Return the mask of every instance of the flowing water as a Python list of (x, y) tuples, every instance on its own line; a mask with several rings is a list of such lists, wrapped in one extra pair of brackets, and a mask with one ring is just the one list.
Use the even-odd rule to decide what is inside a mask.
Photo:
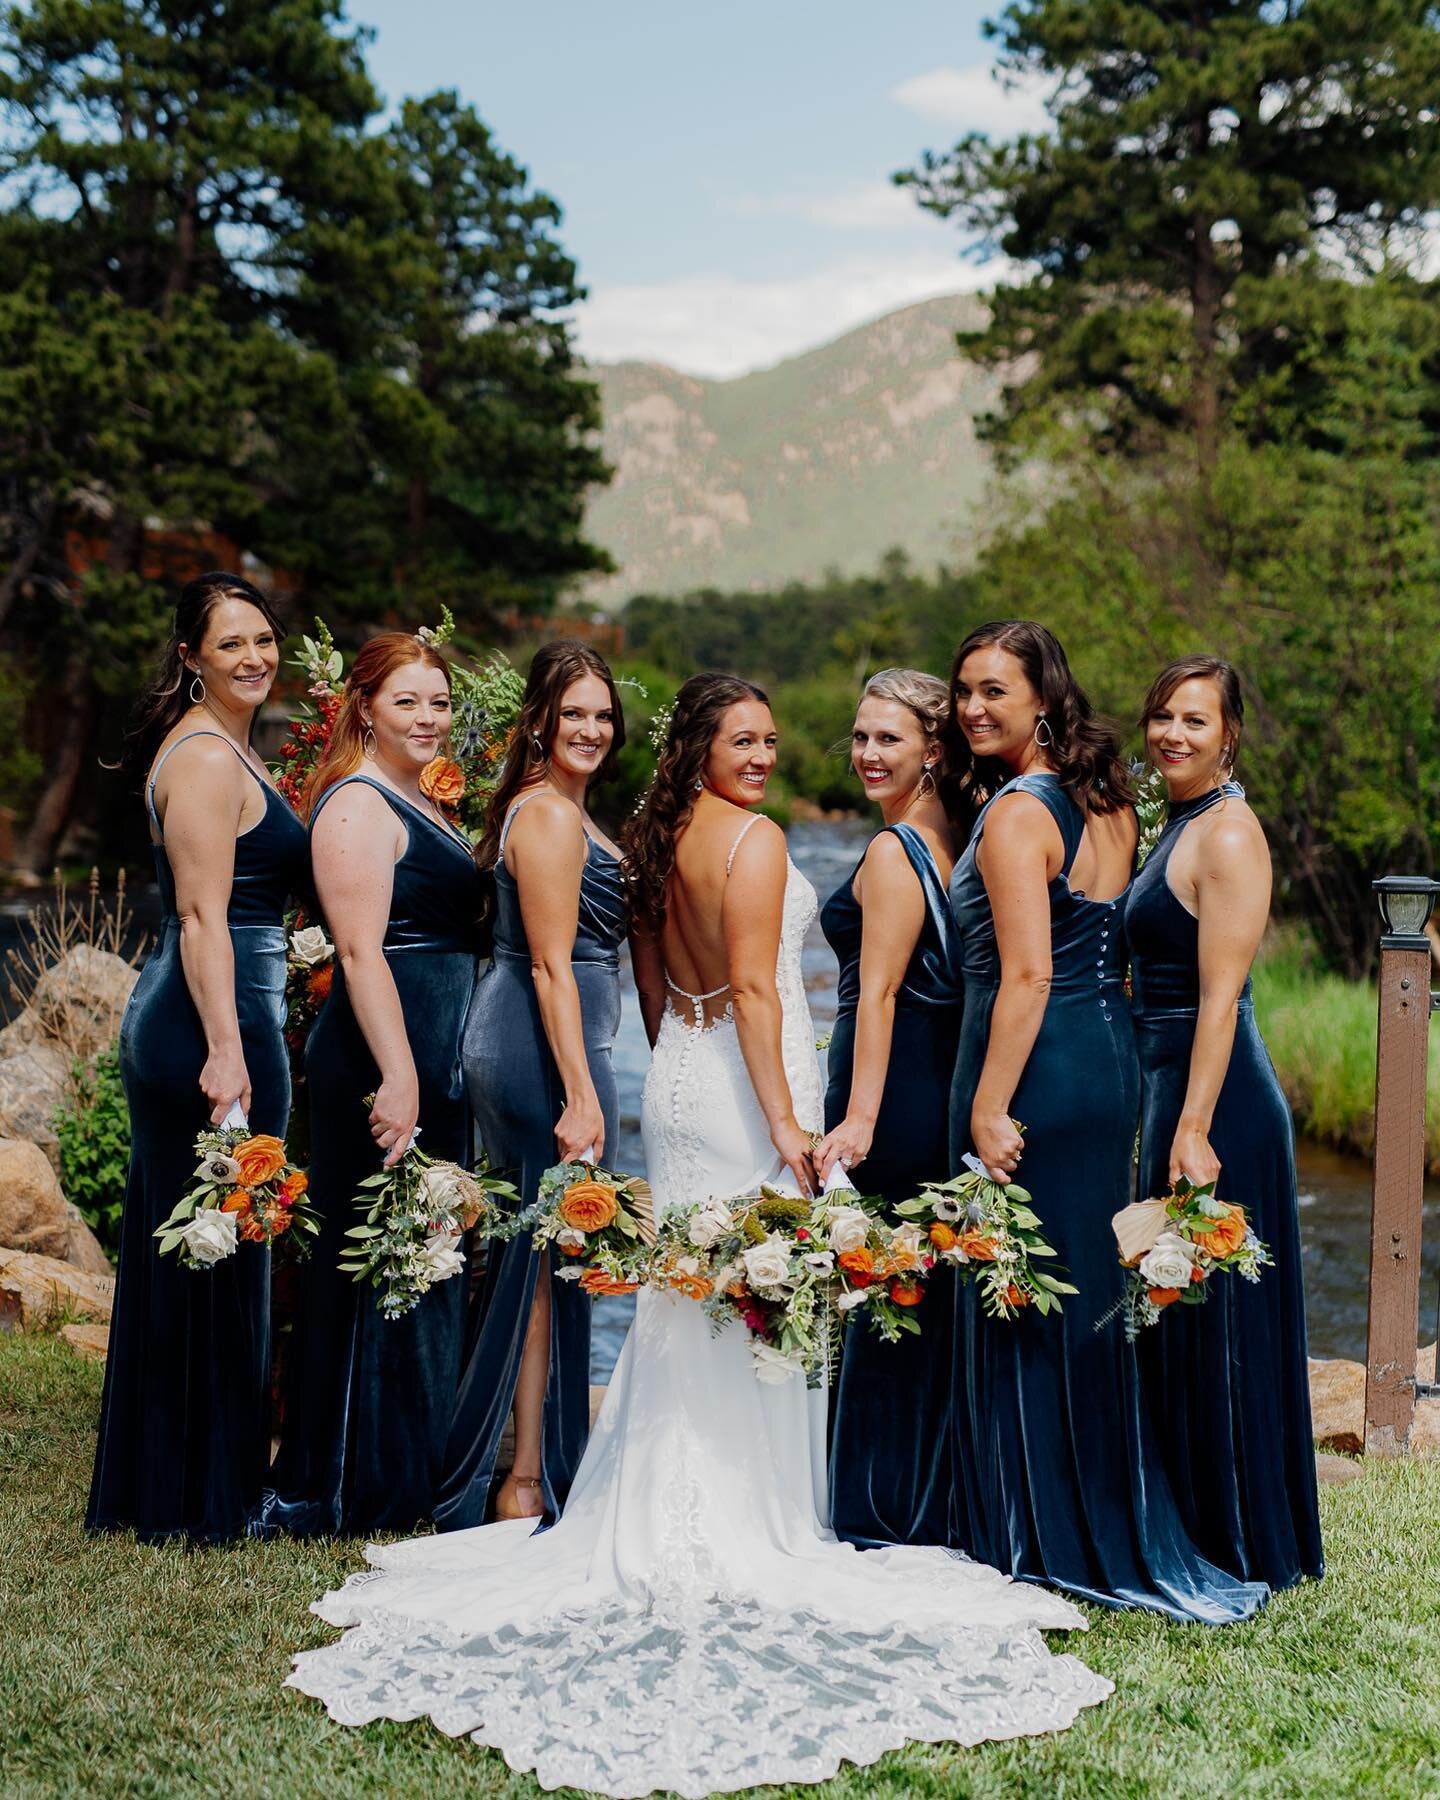
[[(1302, 1142), (1299, 1148), (1299, 1195), (1306, 1279), (1310, 1353), (1315, 1356), (1365, 1358), (1371, 1170), (1366, 1161)], [(642, 1167), (639, 1124), (640, 1098), (648, 1052), (627, 964), (621, 969), (625, 1000), (615, 1051), (621, 1110), (620, 1144), (606, 1153), (611, 1165), (635, 1171)], [(798, 824), (790, 834), (793, 857), (824, 899), (855, 864), (870, 828), (863, 820)], [(835, 1008), (835, 966), (816, 924), (806, 944), (804, 968), (818, 1036), (829, 1032)], [(1430, 1343), (1436, 1336), (1437, 1289), (1440, 1285), (1440, 1191), (1427, 1194), (1420, 1341)], [(608, 1375), (628, 1324), (633, 1302), (613, 1300), (596, 1303), (592, 1378), (602, 1381)], [(0, 902), (0, 954), (15, 943), (28, 902)], [(155, 908), (151, 889), (133, 895), (138, 925), (146, 927)], [(5, 996), (0, 992), (0, 1023), (5, 1015)]]

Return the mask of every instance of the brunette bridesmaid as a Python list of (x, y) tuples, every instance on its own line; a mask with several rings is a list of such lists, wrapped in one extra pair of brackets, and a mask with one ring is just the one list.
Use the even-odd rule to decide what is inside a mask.
[(215, 572), (192, 581), (182, 590), (161, 670), (137, 710), (120, 766), (144, 787), (163, 913), (158, 939), (127, 1006), (120, 1032), (121, 1069), (131, 1118), (132, 1150), (122, 1220), (118, 1278), (87, 1527), (134, 1530), (146, 1542), (181, 1536), (202, 1544), (243, 1536), (260, 1495), (268, 1449), (269, 1251), (250, 1244), (203, 1272), (183, 1268), (174, 1254), (161, 1258), (154, 1235), (194, 1176), (196, 1133), (222, 1120), (237, 1101), (255, 1131), (284, 1138), (291, 1099), (283, 1033), (286, 961), (283, 916), (287, 903), (307, 882), (306, 836), (250, 744), (252, 725), (275, 680), (282, 631), (266, 596), (239, 576)]
[(471, 1130), (460, 1070), (460, 1035), (474, 984), (481, 886), (468, 842), (421, 789), (421, 772), (445, 747), (451, 721), (451, 676), (443, 653), (414, 636), (391, 631), (369, 639), (354, 660), (328, 748), (307, 791), (317, 895), (336, 950), (336, 975), (305, 1052), (311, 1119), (310, 1193), (324, 1223), (313, 1254), (301, 1268), (284, 1431), (262, 1514), (263, 1528), (310, 1536), (410, 1529), (431, 1515), (459, 1375), (466, 1283), (462, 1275), (438, 1284), (400, 1319), (383, 1318), (374, 1286), (358, 1284), (336, 1266), (346, 1230), (361, 1219), (354, 1202), (363, 1180), (398, 1161), (418, 1128), (420, 1146), (432, 1157), (468, 1163)]
[(1244, 719), (1237, 672), (1217, 657), (1193, 656), (1167, 665), (1152, 685), (1142, 716), (1148, 755), (1166, 780), (1170, 817), (1127, 897), (1126, 909), (1142, 1087), (1139, 1196), (1162, 1196), (1181, 1175), (1240, 1205), (1275, 1259), (1256, 1285), (1233, 1276), (1213, 1280), (1203, 1306), (1174, 1306), (1139, 1342), (1139, 1355), (1158, 1441), (1189, 1534), (1211, 1560), (1243, 1577), (1281, 1588), (1324, 1573), (1311, 1428), (1302, 1266), (1291, 1115), (1254, 1018), (1249, 971), (1268, 916), (1272, 868), (1263, 832), (1232, 775)]
[(1124, 1288), (1110, 1220), (1131, 1199), (1140, 1074), (1124, 984), (1123, 914), (1139, 833), (1117, 732), (1095, 716), (1054, 635), (1031, 620), (982, 625), (959, 646), (952, 675), (957, 770), (985, 800), (951, 882), (951, 902), (963, 941), (964, 1017), (951, 1106), (952, 1158), (973, 1153), (996, 1179), (1022, 1181), (1076, 1293), (1057, 1317), (986, 1318), (973, 1285), (963, 1290), (957, 1464), (965, 1495), (970, 1554), (1011, 1574), (1111, 1607), (1137, 1607), (1217, 1625), (1249, 1617), (1269, 1596), (1263, 1582), (1244, 1583), (1203, 1557), (1187, 1533), (1144, 1416), (1136, 1357), (1112, 1314)]
[[(820, 924), (840, 964), (837, 1016), (829, 1048), (824, 1138), (815, 1157), (822, 1180), (839, 1163), (863, 1191), (893, 1204), (914, 1196), (924, 1181), (944, 1178), (948, 1154), (947, 1108), (961, 1020), (958, 951), (945, 890), (955, 858), (955, 835), (943, 801), (943, 746), (950, 697), (945, 682), (916, 670), (890, 669), (871, 677), (862, 694), (852, 733), (851, 765), (885, 821), (854, 870), (825, 902)], [(920, 1334), (888, 1345), (858, 1323), (845, 1334), (830, 1459), (831, 1524), (838, 1536), (863, 1545), (892, 1543), (961, 1544), (962, 1534), (953, 1507), (955, 1480), (946, 1425), (956, 1282), (947, 1267), (927, 1283)]]
[[(542, 1172), (559, 1161), (600, 1157), (618, 1141), (618, 1097), (610, 1057), (620, 1011), (618, 951), (627, 926), (620, 854), (589, 814), (590, 791), (613, 772), (625, 733), (619, 698), (607, 663), (583, 641), (562, 639), (541, 647), (532, 661), (517, 726), (476, 855), (495, 874), (496, 920), (493, 959), (477, 990), (464, 1038), (465, 1076), (491, 1168), (511, 1171), (525, 1205), (535, 1201)], [(589, 1432), (590, 1302), (573, 1283), (562, 1281), (527, 1233), (490, 1249), (485, 1281), (471, 1334), (435, 1517), (441, 1530), (480, 1525), (488, 1515), (502, 1431), (514, 1413), (514, 1465), (493, 1496), (497, 1518), (555, 1516), (562, 1507)]]

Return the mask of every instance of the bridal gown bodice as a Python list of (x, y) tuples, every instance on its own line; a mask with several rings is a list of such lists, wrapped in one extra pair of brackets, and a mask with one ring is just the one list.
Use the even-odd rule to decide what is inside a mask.
[[(546, 1533), (521, 1519), (367, 1550), (372, 1567), (314, 1606), (321, 1618), (350, 1628), (338, 1643), (298, 1656), (290, 1684), (322, 1700), (339, 1723), (429, 1717), (442, 1731), (493, 1746), (541, 1783), (633, 1797), (668, 1788), (693, 1797), (761, 1784), (825, 1780), (847, 1759), (863, 1765), (907, 1741), (972, 1743), (1064, 1728), (1111, 1687), (1072, 1656), (1051, 1656), (1039, 1631), (1084, 1626), (1070, 1602), (938, 1548), (859, 1550), (837, 1541), (823, 1524), (825, 1402), (796, 1376), (772, 1386), (758, 1380), (740, 1327), (716, 1332), (694, 1301), (645, 1290), (561, 1519)], [(748, 1077), (732, 1016), (700, 1029), (667, 1012), (644, 1089), (642, 1118), (647, 1167), (661, 1211), (743, 1193), (782, 1171)], [(812, 888), (789, 868), (777, 971), (785, 1066), (799, 1123), (818, 1129), (823, 1103), (800, 957), (816, 904)]]

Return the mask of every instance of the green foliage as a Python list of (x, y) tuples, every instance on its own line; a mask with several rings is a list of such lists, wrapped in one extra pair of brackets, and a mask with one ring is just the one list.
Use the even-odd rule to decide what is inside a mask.
[(61, 1184), (67, 1198), (73, 1202), (112, 1258), (118, 1254), (120, 1220), (131, 1147), (130, 1116), (121, 1080), (118, 1045), (97, 1056), (92, 1067), (77, 1061), (72, 1068), (71, 1091), (56, 1113), (54, 1123), (59, 1145)]

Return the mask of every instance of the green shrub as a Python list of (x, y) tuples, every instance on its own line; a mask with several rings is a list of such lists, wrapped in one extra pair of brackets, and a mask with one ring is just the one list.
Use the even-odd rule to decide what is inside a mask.
[(120, 1076), (118, 1045), (113, 1045), (95, 1060), (93, 1067), (77, 1061), (72, 1068), (72, 1095), (56, 1110), (55, 1121), (61, 1164), (61, 1181), (67, 1198), (74, 1203), (111, 1257), (118, 1253), (119, 1226), (131, 1144), (130, 1116)]

